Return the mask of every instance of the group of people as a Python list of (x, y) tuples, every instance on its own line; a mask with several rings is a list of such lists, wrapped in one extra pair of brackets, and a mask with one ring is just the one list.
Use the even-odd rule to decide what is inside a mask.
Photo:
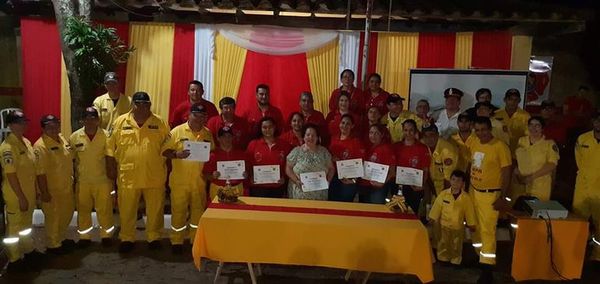
[[(331, 93), (327, 116), (313, 108), (313, 94), (303, 91), (299, 96), (299, 108), (285, 120), (280, 109), (270, 103), (269, 87), (263, 83), (256, 86), (256, 104), (236, 113), (236, 100), (226, 96), (218, 102), (220, 114), (214, 104), (203, 98), (204, 91), (201, 82), (190, 81), (188, 91), (189, 99), (177, 106), (167, 122), (151, 111), (151, 98), (146, 92), (138, 92), (129, 96), (120, 93), (117, 75), (109, 71), (104, 78), (107, 93), (95, 99), (93, 105), (84, 109), (82, 127), (67, 138), (60, 135), (60, 119), (53, 115), (45, 115), (40, 122), (44, 133), (33, 145), (23, 136), (28, 120), (22, 112), (8, 113), (6, 120), (11, 132), (0, 147), (3, 177), (2, 190), (6, 201), (7, 233), (4, 239), (12, 266), (26, 265), (34, 255), (31, 238), (31, 218), (38, 194), (44, 212), (48, 252), (63, 253), (70, 247), (64, 236), (76, 206), (78, 213), (79, 245), (89, 246), (93, 229), (91, 211), (96, 210), (102, 244), (109, 246), (115, 227), (113, 223), (113, 200), (117, 195), (120, 224), (120, 253), (129, 253), (134, 249), (135, 231), (140, 199), (145, 201), (147, 239), (150, 249), (159, 249), (163, 220), (166, 183), (170, 190), (171, 224), (170, 239), (174, 253), (181, 253), (185, 238), (193, 239), (200, 216), (221, 188), (228, 187), (243, 195), (260, 197), (306, 199), (383, 204), (393, 195), (402, 194), (411, 210), (434, 223), (434, 246), (439, 260), (460, 264), (465, 223), (474, 231), (473, 244), (485, 268), (481, 279), (489, 279), (496, 256), (496, 226), (499, 214), (510, 206), (510, 202), (523, 194), (549, 201), (555, 167), (559, 157), (559, 148), (548, 133), (546, 124), (553, 119), (554, 104), (546, 101), (542, 106), (542, 116), (532, 116), (520, 107), (521, 95), (517, 89), (507, 90), (504, 97), (505, 106), (500, 108), (491, 104), (492, 92), (484, 88), (477, 91), (475, 107), (461, 110), (462, 91), (456, 88), (444, 89), (445, 108), (433, 115), (426, 100), (420, 100), (414, 113), (404, 108), (404, 98), (397, 94), (390, 94), (381, 88), (381, 75), (373, 74), (368, 77), (368, 89), (362, 90), (354, 86), (354, 72), (345, 69), (340, 76), (342, 85)], [(576, 212), (600, 225), (600, 192), (593, 187), (600, 185), (600, 174), (593, 170), (593, 163), (600, 160), (600, 116), (592, 117), (593, 130), (580, 136), (575, 150), (579, 169), (574, 204)], [(363, 178), (339, 178), (336, 162), (354, 159), (390, 166), (384, 182)], [(211, 153), (208, 162), (187, 161), (190, 152), (184, 148), (185, 141), (210, 142)], [(319, 191), (304, 191), (300, 174), (325, 171), (329, 187)], [(218, 162), (242, 160), (246, 166), (242, 179), (225, 179), (217, 166)], [(254, 180), (254, 166), (274, 166), (280, 169), (280, 179), (272, 183), (259, 183)], [(421, 186), (396, 181), (396, 167), (419, 169), (424, 174)], [(600, 240), (596, 229), (593, 258), (600, 261)]]

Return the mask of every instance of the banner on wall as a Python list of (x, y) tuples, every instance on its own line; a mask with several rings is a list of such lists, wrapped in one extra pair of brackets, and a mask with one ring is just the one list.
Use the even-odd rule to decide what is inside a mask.
[(549, 93), (553, 61), (553, 57), (549, 56), (530, 56), (529, 71), (527, 80), (526, 95), (526, 104), (538, 106), (543, 101), (549, 99)]

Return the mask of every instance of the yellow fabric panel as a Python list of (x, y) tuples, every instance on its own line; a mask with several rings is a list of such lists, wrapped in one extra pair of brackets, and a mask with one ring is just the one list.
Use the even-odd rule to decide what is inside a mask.
[(473, 32), (460, 32), (456, 33), (455, 52), (455, 68), (460, 69), (467, 69), (471, 68)]
[(148, 93), (152, 101), (152, 111), (164, 119), (169, 117), (170, 94), (172, 70), (172, 58), (174, 42), (174, 24), (168, 23), (131, 23), (129, 29), (129, 44), (136, 48), (127, 63), (126, 90), (125, 95), (131, 95), (138, 91), (144, 91)]
[(61, 107), (60, 114), (54, 114), (59, 116), (61, 120), (61, 130), (62, 134), (66, 137), (70, 136), (72, 132), (71, 127), (71, 102), (69, 84), (64, 58), (61, 53), (61, 99)]
[(213, 85), (213, 90), (212, 101), (217, 107), (219, 102), (223, 97), (228, 97), (236, 98), (241, 84), (244, 66), (247, 50), (236, 45), (229, 41), (217, 32), (215, 39), (215, 49)]
[(530, 36), (516, 35), (512, 37), (511, 63), (511, 70), (529, 70), (529, 60), (531, 55), (532, 45), (532, 37)]
[(379, 33), (378, 39), (377, 58), (377, 72), (382, 76), (383, 80), (381, 87), (391, 93), (399, 93), (403, 98), (408, 98), (410, 68), (417, 68), (418, 42), (418, 33)]
[(339, 63), (339, 45), (337, 40), (335, 40), (330, 43), (320, 48), (306, 52), (310, 84), (314, 99), (314, 108), (324, 113), (327, 113), (330, 94), (332, 90), (338, 87), (338, 77), (337, 70)]

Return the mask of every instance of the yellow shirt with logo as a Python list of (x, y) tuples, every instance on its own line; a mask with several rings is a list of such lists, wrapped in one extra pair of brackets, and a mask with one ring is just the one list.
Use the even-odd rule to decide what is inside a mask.
[(131, 112), (117, 118), (113, 126), (112, 132), (108, 138), (106, 155), (115, 158), (117, 163), (118, 177), (117, 182), (119, 189), (136, 188), (163, 188), (166, 180), (166, 170), (165, 159), (162, 155), (161, 149), (168, 138), (170, 129), (166, 122), (162, 118), (152, 113), (142, 126), (138, 126)]
[(473, 139), (471, 143), (468, 144), (471, 155), (471, 160), (470, 177), (471, 185), (476, 189), (482, 190), (493, 189), (500, 189), (502, 185), (502, 180), (501, 169), (505, 167), (511, 166), (512, 162), (510, 151), (507, 145), (503, 142), (496, 138), (494, 138), (485, 144), (481, 143), (479, 139)]
[[(524, 136), (519, 139), (518, 147), (515, 152), (515, 155), (519, 172), (523, 175), (531, 175), (543, 167), (547, 163), (557, 164), (559, 159), (559, 152), (557, 147), (553, 140), (542, 139), (533, 144), (530, 143), (529, 136)], [(550, 173), (537, 178), (530, 184), (526, 184), (526, 190), (531, 193), (532, 190), (550, 190), (552, 185), (552, 174)]]
[(578, 169), (578, 175), (577, 180), (582, 182), (582, 186), (577, 186), (588, 190), (595, 189), (597, 196), (600, 196), (600, 191), (597, 190), (600, 185), (600, 171), (598, 167), (600, 159), (600, 143), (594, 136), (594, 131), (589, 131), (579, 136), (575, 148), (575, 156)]
[(76, 180), (80, 183), (105, 183), (110, 182), (106, 174), (106, 162), (105, 158), (106, 152), (107, 140), (108, 132), (98, 127), (97, 131), (92, 140), (91, 141), (85, 132), (84, 128), (80, 128), (71, 135), (69, 140), (75, 154), (76, 172)]
[(111, 126), (118, 117), (130, 111), (132, 107), (131, 106), (131, 98), (122, 94), (119, 95), (118, 101), (115, 106), (113, 101), (110, 97), (108, 93), (97, 97), (93, 102), (93, 107), (98, 111), (100, 120), (100, 127), (106, 130), (110, 130)]
[(391, 119), (389, 112), (384, 116), (380, 120), (382, 124), (386, 125), (390, 133), (391, 137), (392, 143), (400, 142), (403, 138), (402, 123), (407, 120), (411, 119), (415, 121), (417, 125), (417, 131), (421, 130), (423, 123), (422, 119), (412, 112), (408, 111), (402, 111), (398, 117), (395, 120)]
[(440, 137), (434, 150), (431, 155), (432, 160), (430, 166), (430, 173), (437, 195), (444, 189), (444, 180), (450, 180), (450, 177), (453, 171), (456, 169), (458, 160), (458, 151), (455, 146), (446, 140)]
[(442, 191), (435, 200), (429, 214), (429, 218), (440, 222), (441, 226), (454, 230), (460, 230), (464, 228), (464, 222), (470, 226), (476, 226), (476, 221), (473, 203), (470, 195), (463, 191), (456, 199), (453, 195), (450, 188), (449, 188)]
[[(181, 159), (172, 159), (172, 170), (169, 177), (169, 185), (172, 187), (177, 187), (186, 186), (197, 187), (201, 185), (201, 181), (203, 177), (202, 173), (204, 162), (192, 161), (188, 161)], [(178, 151), (182, 151), (184, 146), (184, 141), (202, 142), (206, 142), (210, 143), (210, 150), (214, 150), (214, 143), (212, 135), (209, 129), (205, 127), (198, 132), (193, 132), (188, 123), (184, 123), (171, 130), (169, 138), (163, 147), (163, 151), (168, 149)]]
[(44, 134), (34, 143), (33, 149), (37, 159), (38, 166), (36, 169), (36, 175), (46, 175), (47, 180), (48, 190), (51, 195), (54, 194), (67, 193), (73, 190), (73, 158), (71, 146), (61, 134), (59, 134), (59, 141), (57, 141)]
[(461, 171), (467, 172), (468, 167), (470, 163), (471, 158), (469, 149), (467, 145), (473, 140), (478, 138), (471, 132), (465, 141), (461, 138), (459, 133), (455, 133), (457, 134), (452, 135), (449, 141), (454, 144), (458, 151), (458, 161), (455, 169), (463, 170)]
[[(0, 146), (0, 153), (2, 156), (0, 163), (2, 167), (2, 189), (5, 200), (16, 200), (16, 196), (8, 180), (7, 175), (13, 173), (17, 175), (21, 189), (26, 196), (35, 198), (36, 171), (35, 156), (32, 146), (29, 140), (23, 137), (21, 142), (14, 134), (9, 134)], [(19, 209), (18, 208), (10, 208), (9, 212)], [(29, 200), (30, 202), (34, 202), (35, 200)]]
[(528, 121), (531, 115), (526, 111), (518, 107), (516, 111), (511, 118), (503, 107), (494, 113), (494, 118), (502, 123), (506, 129), (505, 129), (508, 134), (509, 138), (509, 147), (512, 154), (517, 147), (519, 139), (524, 136), (528, 134)]

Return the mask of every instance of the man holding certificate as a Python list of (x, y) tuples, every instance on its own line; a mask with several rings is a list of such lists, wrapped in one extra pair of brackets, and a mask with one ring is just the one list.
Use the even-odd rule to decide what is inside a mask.
[[(329, 200), (334, 201), (353, 202), (355, 196), (358, 191), (358, 187), (356, 181), (357, 178), (362, 177), (360, 170), (363, 170), (362, 160), (365, 150), (361, 140), (353, 135), (355, 125), (354, 117), (349, 114), (343, 114), (338, 126), (340, 134), (331, 138), (331, 142), (329, 149), (337, 172), (332, 181), (329, 193)], [(361, 165), (356, 165), (359, 159)]]
[(384, 125), (378, 124), (374, 124), (369, 127), (369, 139), (371, 146), (365, 154), (364, 163), (365, 170), (364, 177), (359, 180), (359, 202), (365, 203), (385, 204), (388, 193), (395, 187), (392, 180), (395, 174), (396, 157), (393, 149), (389, 143), (383, 141), (388, 129)]
[(214, 148), (214, 144), (212, 140), (212, 135), (208, 128), (204, 127), (207, 119), (207, 112), (205, 107), (201, 103), (196, 103), (191, 106), (189, 110), (188, 121), (172, 129), (170, 133), (170, 137), (165, 144), (163, 148), (163, 156), (171, 159), (172, 165), (172, 169), (170, 173), (169, 180), (172, 218), (171, 219), (171, 233), (170, 237), (172, 246), (173, 253), (180, 254), (183, 252), (183, 242), (187, 235), (192, 240), (193, 240), (199, 219), (206, 207), (206, 194), (205, 190), (206, 186), (202, 172), (204, 162), (193, 160), (187, 160), (192, 154), (189, 149), (184, 149), (184, 144), (191, 142), (204, 142), (209, 144), (208, 150)]

